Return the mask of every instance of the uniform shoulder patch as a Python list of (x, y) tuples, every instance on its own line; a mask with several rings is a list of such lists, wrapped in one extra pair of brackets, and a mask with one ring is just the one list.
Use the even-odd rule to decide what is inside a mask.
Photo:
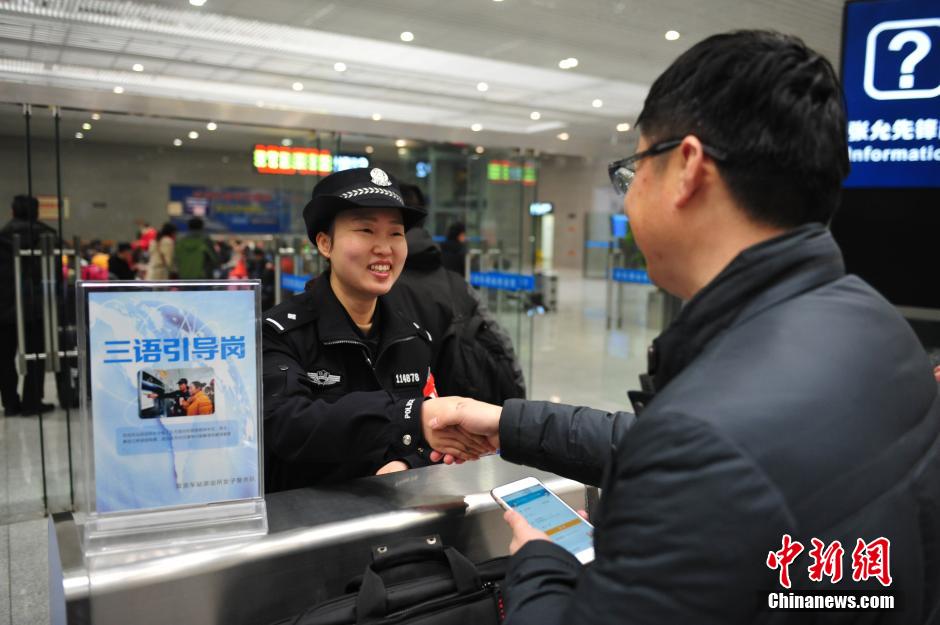
[(316, 312), (310, 308), (308, 300), (309, 293), (303, 293), (287, 300), (264, 313), (262, 317), (264, 323), (280, 333), (284, 333), (313, 322), (316, 318)]

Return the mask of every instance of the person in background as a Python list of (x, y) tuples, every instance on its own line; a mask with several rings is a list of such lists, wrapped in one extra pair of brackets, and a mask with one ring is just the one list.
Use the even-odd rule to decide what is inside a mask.
[(448, 228), (445, 241), (441, 245), (443, 267), (458, 274), (466, 279), (466, 268), (465, 261), (467, 253), (466, 238), (466, 226), (461, 222), (454, 222)]
[[(37, 249), (42, 234), (56, 234), (55, 230), (38, 220), (39, 206), (36, 198), (24, 195), (16, 195), (11, 204), (12, 218), (0, 231), (0, 330), (0, 392), (5, 416), (27, 415), (50, 411), (55, 406), (42, 402), (44, 375), (43, 360), (28, 361), (21, 400), (18, 390), (19, 379), (15, 365), (18, 342), (16, 326), (15, 281), (13, 254), (13, 236), (19, 235), (21, 249)], [(43, 337), (42, 284), (39, 259), (32, 257), (22, 257), (20, 270), (25, 331), (25, 352), (34, 353), (42, 350)]]
[(138, 237), (133, 243), (133, 247), (143, 253), (146, 253), (150, 248), (151, 243), (157, 238), (158, 234), (157, 230), (148, 223), (143, 221), (139, 222), (136, 222), (141, 224), (141, 228), (139, 232)]
[(274, 289), (275, 287), (275, 273), (273, 263), (267, 259), (264, 249), (260, 247), (255, 247), (252, 251), (247, 267), (248, 278), (261, 280), (261, 307), (263, 311), (266, 310), (274, 305), (275, 297)]
[(109, 257), (108, 269), (110, 276), (117, 280), (134, 280), (136, 277), (136, 271), (134, 267), (132, 244), (123, 242), (118, 244), (117, 252)]
[(175, 247), (175, 261), (179, 279), (209, 279), (214, 277), (215, 270), (221, 265), (213, 243), (204, 229), (205, 225), (203, 220), (198, 217), (192, 217), (188, 223), (188, 232), (180, 238)]
[(209, 415), (214, 413), (214, 407), (213, 403), (205, 392), (206, 384), (200, 381), (192, 381), (193, 392), (191, 396), (180, 400), (181, 405), (185, 408), (185, 412), (186, 416), (190, 416)]
[(164, 280), (175, 278), (174, 262), (175, 240), (177, 229), (171, 222), (166, 222), (161, 229), (158, 237), (151, 242), (149, 249), (149, 257), (145, 279), (150, 280)]

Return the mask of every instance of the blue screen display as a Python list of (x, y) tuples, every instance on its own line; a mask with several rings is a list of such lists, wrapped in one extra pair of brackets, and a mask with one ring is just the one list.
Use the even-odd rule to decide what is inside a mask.
[(848, 115), (848, 141), (851, 172), (844, 184), (848, 187), (890, 188), (907, 187), (940, 187), (940, 49), (940, 4), (935, 0), (855, 0), (847, 3), (845, 8), (842, 57), (842, 78)]
[(503, 498), (506, 504), (517, 511), (535, 528), (547, 533), (552, 540), (573, 554), (579, 553), (593, 547), (593, 529), (575, 513), (541, 485), (537, 485), (517, 492)]

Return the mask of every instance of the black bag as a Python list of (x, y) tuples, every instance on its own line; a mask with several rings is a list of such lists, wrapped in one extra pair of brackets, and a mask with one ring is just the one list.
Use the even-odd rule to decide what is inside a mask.
[(502, 600), (498, 583), (504, 577), (507, 558), (497, 558), (477, 566), (452, 547), (444, 547), (437, 535), (407, 541), (395, 546), (380, 546), (372, 549), (373, 562), (367, 566), (362, 577), (352, 581), (347, 587), (348, 594), (327, 601), (287, 620), (279, 621), (276, 625), (359, 625), (363, 624), (440, 625), (496, 625), (503, 620)]
[(454, 303), (454, 316), (450, 325), (441, 338), (436, 370), (440, 372), (436, 384), (441, 396), (459, 395), (498, 405), (511, 398), (525, 398), (525, 387), (520, 368), (516, 362), (510, 338), (495, 331), (490, 320), (483, 315), (479, 303), (468, 291), (469, 287), (454, 273), (447, 276), (460, 283), (456, 285), (451, 284), (451, 292)]

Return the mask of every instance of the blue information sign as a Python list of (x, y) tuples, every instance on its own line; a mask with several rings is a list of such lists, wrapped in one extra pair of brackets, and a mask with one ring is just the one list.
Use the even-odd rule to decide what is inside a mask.
[(851, 172), (845, 183), (849, 187), (891, 188), (898, 187), (940, 187), (940, 42), (940, 4), (935, 0), (856, 0), (847, 3), (845, 8), (842, 59), (842, 77), (848, 116), (848, 141)]
[(498, 290), (517, 291), (535, 291), (535, 277), (530, 275), (491, 271), (489, 272), (472, 272), (470, 278), (471, 286), (487, 288)]
[(619, 268), (613, 268), (612, 273), (612, 277), (614, 281), (619, 282), (645, 284), (652, 284), (650, 279), (646, 270), (639, 269)]

